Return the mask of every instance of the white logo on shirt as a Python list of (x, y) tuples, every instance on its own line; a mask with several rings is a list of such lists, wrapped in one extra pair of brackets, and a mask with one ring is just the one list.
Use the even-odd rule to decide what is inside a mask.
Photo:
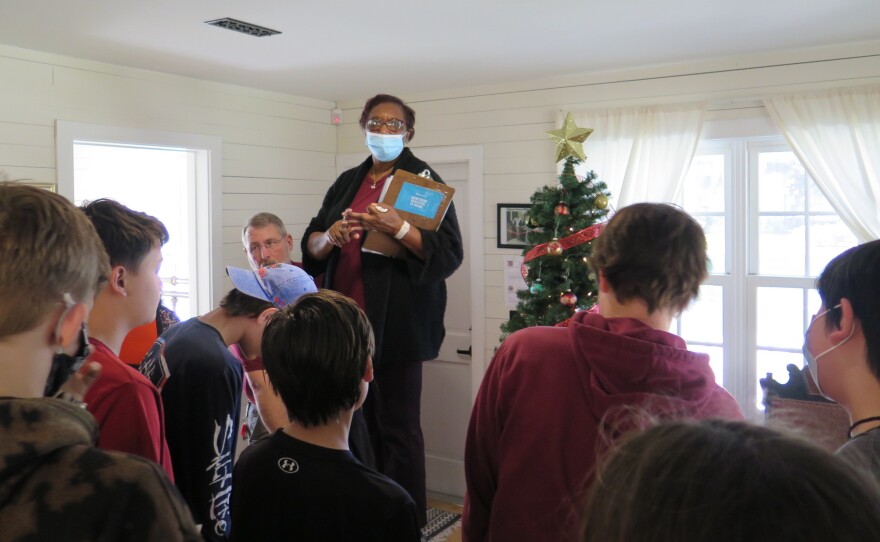
[(292, 474), (298, 472), (299, 468), (298, 464), (295, 460), (291, 458), (283, 457), (278, 460), (278, 466), (281, 471), (288, 474)]

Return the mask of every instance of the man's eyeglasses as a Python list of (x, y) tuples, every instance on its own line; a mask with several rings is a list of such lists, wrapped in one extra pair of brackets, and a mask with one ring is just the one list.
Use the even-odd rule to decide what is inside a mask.
[(257, 254), (263, 249), (271, 252), (282, 240), (278, 239), (271, 240), (271, 239), (263, 243), (257, 243), (251, 244), (249, 248), (244, 249), (251, 254)]
[(384, 120), (377, 118), (371, 118), (366, 123), (367, 130), (371, 132), (379, 132), (382, 126), (385, 125), (391, 133), (397, 133), (402, 132), (406, 125), (404, 121), (397, 119), (390, 119)]

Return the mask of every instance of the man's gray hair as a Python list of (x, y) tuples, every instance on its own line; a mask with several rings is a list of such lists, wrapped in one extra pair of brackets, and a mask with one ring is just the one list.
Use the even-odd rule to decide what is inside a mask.
[(286, 237), (288, 234), (282, 220), (275, 214), (267, 212), (262, 212), (252, 216), (248, 221), (247, 221), (242, 230), (242, 240), (244, 245), (247, 246), (246, 234), (248, 227), (257, 228), (263, 228), (271, 225), (277, 228), (282, 238)]

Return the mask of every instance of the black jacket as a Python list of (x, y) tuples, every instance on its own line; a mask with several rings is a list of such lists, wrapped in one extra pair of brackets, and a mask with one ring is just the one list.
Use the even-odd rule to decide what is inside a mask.
[[(439, 230), (435, 232), (420, 229), (426, 260), (421, 260), (408, 251), (405, 259), (397, 259), (365, 252), (361, 253), (367, 315), (373, 327), (376, 340), (376, 353), (374, 364), (403, 361), (426, 361), (436, 358), (445, 335), (444, 318), (447, 297), (445, 281), (461, 264), (463, 259), (462, 240), (454, 205), (451, 204)], [(310, 222), (301, 240), (304, 268), (314, 276), (325, 272), (323, 287), (332, 289), (335, 270), (340, 251), (336, 246), (325, 261), (319, 261), (310, 256), (307, 249), (309, 234), (326, 231), (350, 205), (372, 164), (372, 157), (368, 157), (361, 165), (342, 173), (327, 192), (319, 212)], [(434, 181), (442, 182), (439, 176), (424, 162), (415, 157), (409, 148), (405, 148), (393, 168), (418, 174), (428, 168)]]

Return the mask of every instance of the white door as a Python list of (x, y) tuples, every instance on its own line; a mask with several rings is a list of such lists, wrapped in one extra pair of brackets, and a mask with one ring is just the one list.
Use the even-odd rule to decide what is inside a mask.
[[(464, 260), (462, 265), (447, 281), (448, 300), (445, 318), (446, 336), (439, 357), (424, 366), (421, 419), (425, 442), (428, 491), (461, 498), (465, 491), (463, 463), (465, 437), (475, 390), (482, 376), (485, 345), (484, 314), (483, 216), (482, 148), (475, 146), (429, 147), (413, 149), (414, 154), (431, 165), (445, 182), (456, 189), (453, 199), (463, 238)], [(337, 173), (361, 163), (367, 154), (337, 155)]]

